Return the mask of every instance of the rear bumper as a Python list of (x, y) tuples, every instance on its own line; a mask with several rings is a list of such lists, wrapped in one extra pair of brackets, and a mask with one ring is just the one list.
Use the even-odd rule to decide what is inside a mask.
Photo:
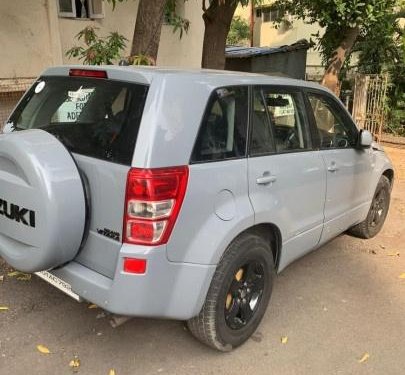
[[(74, 261), (59, 269), (50, 272), (72, 286), (72, 290), (84, 299), (96, 304), (106, 310), (116, 314), (132, 316), (167, 318), (182, 320), (186, 320), (195, 316), (201, 311), (215, 269), (215, 265), (205, 265), (186, 263), (174, 263), (167, 260), (165, 247), (153, 248), (145, 252), (145, 247), (123, 245), (119, 257), (114, 279), (106, 277)], [(123, 272), (123, 262), (126, 257), (147, 259), (147, 272), (142, 275), (136, 275)]]

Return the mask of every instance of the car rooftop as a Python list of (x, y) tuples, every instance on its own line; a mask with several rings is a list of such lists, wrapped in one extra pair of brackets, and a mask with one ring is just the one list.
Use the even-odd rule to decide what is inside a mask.
[(222, 70), (189, 68), (138, 66), (124, 66), (106, 65), (94, 66), (72, 65), (66, 65), (47, 68), (40, 76), (68, 76), (70, 69), (97, 70), (101, 70), (106, 71), (111, 79), (134, 81), (150, 85), (154, 78), (161, 76), (178, 76), (179, 80), (187, 80), (199, 78), (208, 85), (215, 87), (230, 85), (255, 85), (268, 84), (275, 85), (296, 86), (320, 89), (327, 91), (324, 87), (316, 83), (306, 81), (283, 77), (252, 73)]

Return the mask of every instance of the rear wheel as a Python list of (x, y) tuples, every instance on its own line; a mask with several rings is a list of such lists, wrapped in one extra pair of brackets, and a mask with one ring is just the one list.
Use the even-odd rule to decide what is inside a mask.
[(258, 326), (266, 310), (271, 295), (274, 276), (274, 265), (272, 252), (269, 243), (259, 236), (252, 234), (246, 234), (234, 241), (225, 253), (216, 270), (203, 307), (199, 315), (191, 319), (187, 323), (192, 334), (203, 343), (221, 351), (229, 351), (245, 342), (254, 332)]
[(367, 217), (364, 221), (349, 229), (349, 233), (355, 236), (360, 238), (367, 239), (371, 238), (375, 236), (379, 233), (383, 226), (389, 209), (390, 201), (391, 187), (390, 182), (386, 176), (382, 176), (377, 186)]

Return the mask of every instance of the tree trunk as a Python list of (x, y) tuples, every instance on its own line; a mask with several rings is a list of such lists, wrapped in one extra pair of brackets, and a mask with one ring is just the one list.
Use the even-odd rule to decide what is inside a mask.
[(212, 0), (208, 8), (203, 12), (203, 18), (205, 26), (202, 57), (202, 68), (219, 69), (223, 70), (225, 67), (225, 55), (226, 39), (229, 33), (230, 27), (238, 2), (233, 0)]
[(325, 73), (322, 80), (321, 84), (328, 88), (338, 96), (340, 90), (339, 83), (339, 75), (347, 56), (349, 56), (358, 37), (360, 32), (359, 27), (354, 27), (356, 28), (351, 28), (346, 31), (342, 40), (337, 48), (333, 52), (331, 57), (328, 62)]
[(163, 19), (165, 6), (167, 0), (140, 0), (137, 15), (131, 50), (131, 56), (138, 55), (146, 55), (155, 61), (156, 61), (157, 57)]

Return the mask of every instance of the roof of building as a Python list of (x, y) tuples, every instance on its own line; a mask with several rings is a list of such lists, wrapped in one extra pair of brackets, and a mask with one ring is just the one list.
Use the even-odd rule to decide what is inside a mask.
[(285, 45), (278, 47), (257, 47), (235, 46), (227, 46), (225, 54), (226, 58), (247, 58), (259, 56), (269, 55), (279, 53), (284, 53), (303, 49), (307, 50), (311, 47), (309, 43), (306, 39), (302, 39), (293, 44), (289, 45)]

